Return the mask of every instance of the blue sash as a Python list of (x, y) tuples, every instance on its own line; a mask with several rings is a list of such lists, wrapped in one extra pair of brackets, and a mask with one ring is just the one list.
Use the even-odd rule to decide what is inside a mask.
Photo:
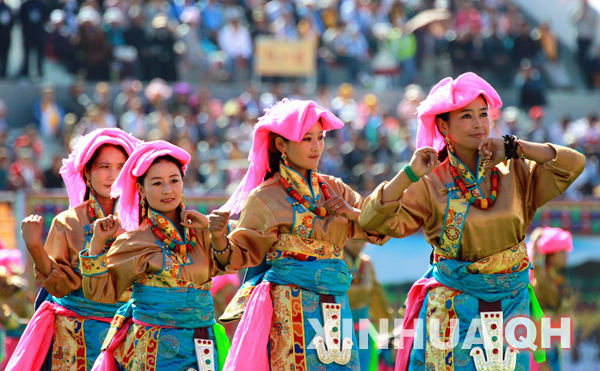
[(286, 258), (270, 261), (271, 267), (264, 276), (264, 280), (277, 284), (286, 285), (295, 285), (303, 289), (311, 291), (319, 294), (330, 295), (345, 295), (349, 289), (352, 278), (347, 265), (342, 259), (327, 259), (311, 261), (302, 261)]

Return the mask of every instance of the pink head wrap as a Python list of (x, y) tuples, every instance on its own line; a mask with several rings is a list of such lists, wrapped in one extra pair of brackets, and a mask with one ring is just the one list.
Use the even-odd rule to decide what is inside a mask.
[(98, 129), (91, 132), (84, 136), (79, 140), (67, 159), (63, 159), (63, 164), (59, 171), (64, 181), (68, 195), (70, 207), (74, 207), (80, 205), (84, 200), (86, 188), (83, 172), (85, 166), (100, 146), (107, 144), (121, 146), (129, 156), (140, 142), (140, 141), (129, 134), (120, 129), (114, 128)]
[(228, 210), (233, 214), (239, 213), (243, 207), (246, 199), (252, 190), (262, 183), (267, 172), (271, 170), (269, 166), (268, 143), (270, 132), (276, 133), (293, 142), (300, 142), (306, 133), (320, 120), (325, 131), (341, 128), (344, 124), (340, 119), (324, 108), (312, 101), (283, 99), (265, 112), (256, 125), (254, 131), (253, 145), (248, 158), (250, 162), (249, 169), (239, 185), (226, 203), (219, 210)]
[(165, 141), (157, 140), (158, 141), (146, 142), (141, 144), (135, 149), (126, 162), (119, 176), (112, 186), (111, 192), (111, 196), (116, 197), (120, 195), (120, 199), (117, 211), (121, 221), (122, 226), (128, 231), (135, 230), (139, 225), (139, 196), (136, 184), (137, 178), (145, 173), (156, 158), (167, 155), (173, 157), (181, 163), (184, 175), (191, 157), (189, 153), (177, 146)]
[(530, 242), (527, 246), (530, 259), (533, 259), (534, 247), (534, 242), (537, 247), (538, 252), (542, 254), (549, 254), (561, 251), (571, 252), (573, 248), (573, 241), (571, 233), (562, 229), (558, 228), (544, 227), (536, 241)]
[(0, 249), (0, 267), (5, 267), (9, 275), (16, 274), (21, 274), (24, 270), (24, 266), (21, 251), (17, 249)]
[(484, 96), (487, 103), (490, 108), (498, 108), (502, 106), (502, 102), (498, 94), (490, 84), (474, 73), (468, 72), (461, 75), (454, 80), (450, 77), (446, 77), (433, 87), (427, 97), (421, 102), (417, 108), (417, 113), (419, 124), (417, 135), (416, 148), (428, 146), (440, 151), (444, 146), (444, 138), (436, 127), (435, 119), (436, 115), (452, 111), (466, 106), (474, 100), (480, 95)]

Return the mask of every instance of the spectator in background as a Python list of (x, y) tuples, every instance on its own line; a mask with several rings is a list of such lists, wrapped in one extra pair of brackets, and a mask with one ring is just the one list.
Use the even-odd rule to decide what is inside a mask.
[(6, 76), (8, 60), (8, 53), (10, 48), (11, 42), (11, 37), (12, 27), (14, 23), (14, 16), (12, 10), (5, 2), (5, 0), (0, 0), (0, 78), (5, 78)]
[(59, 9), (55, 9), (50, 14), (50, 23), (48, 27), (48, 33), (46, 46), (46, 50), (50, 59), (65, 66), (68, 71), (73, 74), (77, 72), (79, 68), (77, 58), (74, 58), (76, 51), (73, 41), (74, 35), (66, 23), (66, 15), (64, 11)]
[(600, 89), (600, 45), (597, 49), (596, 53), (590, 62), (590, 71), (592, 76), (593, 84), (596, 89)]
[(60, 136), (64, 128), (64, 111), (57, 101), (55, 94), (55, 88), (51, 85), (48, 84), (42, 87), (41, 97), (34, 107), (34, 115), (36, 123), (42, 136), (48, 138), (56, 138)]
[(39, 138), (39, 134), (37, 129), (33, 124), (29, 124), (24, 128), (24, 133), (16, 138), (13, 143), (13, 147), (14, 153), (13, 157), (16, 157), (17, 150), (23, 147), (28, 147), (32, 149), (34, 157), (36, 161), (40, 160), (41, 156), (44, 151), (44, 142)]
[(416, 64), (417, 50), (417, 40), (415, 35), (407, 31), (406, 27), (394, 27), (391, 31), (388, 37), (391, 50), (399, 63), (401, 68), (401, 74), (400, 85), (405, 86), (415, 82), (418, 73)]
[(29, 76), (29, 63), (31, 51), (35, 52), (36, 58), (37, 75), (40, 77), (43, 76), (42, 66), (44, 57), (44, 37), (45, 35), (44, 26), (47, 16), (45, 6), (41, 0), (27, 0), (22, 3), (19, 11), (23, 34), (23, 46), (24, 56), (23, 65), (21, 71), (22, 76)]
[(293, 17), (290, 12), (285, 11), (280, 15), (282, 16), (275, 18), (271, 24), (272, 33), (275, 38), (281, 40), (295, 40), (299, 39), (299, 35), (297, 27)]
[(7, 108), (5, 103), (1, 98), (0, 101), (0, 133), (6, 133), (9, 127), (6, 119), (7, 113)]
[(539, 34), (541, 48), (543, 52), (540, 67), (544, 73), (550, 85), (551, 86), (557, 88), (567, 88), (571, 86), (570, 78), (565, 66), (559, 61), (559, 48), (558, 39), (548, 23), (544, 21), (536, 30)]
[(208, 70), (207, 51), (216, 51), (216, 47), (209, 39), (205, 38), (201, 31), (200, 24), (201, 17), (200, 12), (196, 7), (189, 7), (185, 9), (181, 15), (182, 24), (178, 26), (176, 31), (178, 42), (177, 53), (180, 55), (178, 68), (181, 80), (186, 81), (197, 81), (203, 78), (203, 73)]
[(219, 0), (209, 0), (204, 3), (201, 9), (202, 24), (203, 30), (206, 30), (208, 35), (212, 38), (213, 42), (217, 40), (217, 33), (222, 27), (224, 23), (223, 9)]
[(8, 148), (4, 147), (0, 147), (0, 190), (5, 191), (3, 190), (8, 190), (10, 186), (9, 179), (10, 167), (11, 165)]
[(595, 10), (589, 5), (588, 0), (581, 0), (579, 5), (572, 15), (572, 22), (574, 23), (577, 33), (577, 60), (581, 72), (586, 84), (590, 88), (594, 87), (591, 78), (591, 73), (589, 63), (589, 55), (590, 48), (593, 44), (595, 35), (598, 30), (599, 24), (599, 17)]
[(531, 61), (525, 59), (521, 61), (520, 69), (515, 79), (515, 86), (520, 92), (520, 107), (526, 110), (534, 106), (543, 106), (546, 104), (545, 91), (541, 75), (537, 69), (532, 66)]
[(520, 127), (519, 122), (520, 110), (516, 107), (512, 106), (508, 106), (503, 110), (501, 119), (494, 120), (493, 125), (490, 129), (490, 137), (500, 138), (504, 135), (514, 135), (518, 137), (522, 137), (522, 131)]
[(361, 130), (369, 143), (369, 147), (374, 150), (378, 147), (380, 140), (380, 135), (379, 131), (383, 122), (377, 97), (373, 94), (368, 94), (363, 97), (363, 99), (359, 107), (359, 114), (357, 122), (357, 125)]
[(248, 69), (253, 49), (249, 31), (242, 23), (240, 10), (236, 8), (229, 8), (226, 14), (227, 18), (227, 23), (223, 28), (219, 30), (218, 37), (218, 42), (219, 48), (227, 54), (228, 59), (227, 64), (229, 72), (232, 76), (237, 73)]
[(117, 96), (113, 104), (113, 112), (116, 117), (121, 117), (127, 110), (131, 108), (130, 103), (135, 98), (139, 95), (143, 88), (141, 81), (133, 79), (126, 79), (121, 83), (122, 90)]
[(36, 163), (33, 154), (33, 149), (30, 147), (21, 147), (16, 152), (16, 161), (10, 166), (9, 179), (10, 188), (14, 190), (25, 189), (40, 188), (43, 183), (43, 174)]
[(113, 128), (117, 126), (117, 120), (114, 115), (111, 109), (111, 102), (110, 85), (105, 82), (98, 82), (95, 87), (94, 95), (93, 99), (96, 106), (99, 112), (99, 119), (101, 123), (101, 127), (106, 128)]
[(547, 128), (543, 125), (544, 117), (544, 111), (542, 107), (538, 106), (532, 106), (529, 111), (529, 116), (534, 126), (529, 131), (526, 137), (528, 141), (533, 141), (537, 142), (542, 143), (550, 142), (550, 134)]
[(397, 116), (401, 121), (405, 123), (407, 127), (410, 131), (410, 135), (412, 138), (416, 138), (418, 124), (416, 112), (416, 108), (425, 97), (423, 89), (419, 85), (411, 84), (405, 88), (403, 96), (396, 109)]
[(338, 50), (338, 61), (348, 68), (348, 81), (360, 81), (358, 80), (368, 69), (368, 63), (369, 53), (367, 40), (363, 34), (361, 33), (358, 25), (350, 22), (345, 28), (340, 39), (341, 44)]
[(97, 10), (89, 5), (83, 5), (79, 12), (77, 18), (79, 25), (78, 32), (74, 43), (78, 50), (78, 56), (81, 61), (86, 74), (86, 78), (92, 80), (109, 80), (109, 70), (112, 53), (110, 45), (105, 34), (100, 25), (101, 18)]
[(125, 132), (130, 133), (137, 138), (143, 140), (147, 140), (148, 128), (144, 111), (143, 102), (140, 97), (134, 97), (127, 102), (127, 111), (121, 116), (119, 124), (120, 128), (124, 130)]
[(147, 40), (151, 61), (152, 59), (153, 72), (152, 77), (156, 77), (161, 78), (167, 81), (173, 81), (177, 80), (176, 61), (176, 56), (174, 48), (175, 41), (175, 37), (172, 30), (169, 25), (169, 21), (166, 15), (161, 13), (155, 16), (151, 21), (152, 28)]
[(537, 57), (540, 50), (539, 39), (533, 37), (530, 24), (524, 21), (520, 24), (519, 32), (513, 40), (514, 43), (512, 53), (513, 62), (518, 66), (525, 58), (534, 64), (537, 64)]
[(125, 31), (124, 35), (126, 44), (135, 48), (137, 53), (137, 59), (136, 63), (140, 67), (136, 77), (141, 79), (148, 80), (152, 79), (152, 66), (154, 62), (150, 57), (150, 51), (146, 41), (146, 35), (145, 24), (146, 18), (140, 6), (134, 5), (129, 10), (130, 25)]
[(489, 35), (485, 36), (483, 42), (483, 51), (486, 58), (486, 63), (488, 67), (488, 71), (495, 77), (494, 81), (504, 87), (510, 86), (510, 79), (505, 78), (507, 71), (509, 71), (512, 66), (509, 51), (505, 44), (505, 38), (500, 36), (498, 32), (495, 24), (492, 24)]
[(135, 64), (138, 58), (137, 49), (133, 46), (128, 45), (125, 37), (126, 25), (126, 19), (123, 11), (116, 7), (109, 7), (104, 14), (104, 30), (107, 36), (107, 40), (111, 48), (113, 59), (111, 65), (111, 73), (121, 78), (132, 77), (136, 75)]
[(555, 123), (550, 126), (550, 142), (565, 146), (569, 145), (571, 141), (568, 134), (570, 130), (569, 131), (570, 122), (571, 124), (571, 119), (569, 115), (563, 115), (558, 122)]
[(172, 88), (163, 80), (159, 78), (155, 78), (149, 83), (145, 90), (145, 95), (150, 105), (148, 109), (149, 112), (147, 116), (148, 133), (146, 136), (148, 140), (156, 140), (160, 139), (167, 140), (171, 139), (173, 132), (173, 119), (168, 109), (168, 100), (172, 94)]
[(51, 167), (44, 171), (43, 176), (43, 185), (45, 188), (56, 189), (62, 189), (64, 186), (64, 182), (59, 172), (62, 165), (62, 161), (63, 155), (54, 155)]
[(170, 106), (170, 111), (175, 114), (184, 114), (188, 112), (190, 108), (188, 101), (193, 92), (193, 87), (186, 82), (178, 82), (173, 85), (173, 92), (174, 96)]
[(86, 107), (92, 104), (91, 98), (85, 93), (85, 82), (81, 80), (76, 80), (70, 85), (69, 90), (69, 97), (65, 103), (65, 111), (75, 115), (75, 122), (81, 119), (85, 113)]

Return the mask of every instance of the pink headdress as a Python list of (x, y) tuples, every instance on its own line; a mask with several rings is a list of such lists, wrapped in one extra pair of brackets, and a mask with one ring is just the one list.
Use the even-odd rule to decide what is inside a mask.
[(129, 156), (140, 142), (140, 141), (129, 134), (120, 129), (114, 128), (98, 129), (91, 132), (84, 136), (79, 140), (67, 159), (63, 159), (62, 167), (59, 172), (64, 180), (68, 195), (70, 207), (74, 207), (80, 205), (84, 200), (86, 188), (83, 172), (85, 166), (100, 146), (107, 144), (121, 146)]
[(21, 251), (17, 249), (0, 249), (0, 267), (4, 267), (7, 271), (9, 275), (16, 274), (21, 274), (24, 270), (24, 266)]
[(433, 87), (427, 97), (421, 102), (417, 108), (417, 114), (419, 123), (417, 135), (416, 149), (427, 146), (432, 147), (438, 151), (444, 147), (444, 138), (436, 127), (435, 119), (436, 115), (452, 111), (466, 106), (474, 100), (480, 95), (484, 96), (487, 103), (490, 108), (498, 108), (502, 106), (502, 102), (498, 94), (492, 86), (473, 72), (468, 72), (461, 75), (454, 80), (450, 77), (445, 78)]
[(268, 171), (270, 171), (268, 149), (269, 133), (273, 132), (291, 141), (300, 142), (306, 133), (320, 120), (325, 131), (341, 128), (345, 125), (340, 119), (324, 108), (312, 101), (283, 99), (265, 112), (256, 125), (254, 131), (253, 145), (248, 158), (250, 162), (249, 169), (239, 185), (226, 203), (219, 210), (228, 210), (233, 214), (240, 212), (246, 199), (252, 190), (262, 183)]
[(111, 193), (112, 197), (121, 196), (117, 211), (123, 227), (128, 231), (135, 230), (139, 225), (139, 196), (136, 184), (137, 178), (145, 173), (156, 158), (167, 155), (173, 157), (181, 163), (184, 175), (191, 157), (189, 153), (177, 146), (165, 141), (157, 140), (158, 141), (146, 142), (141, 144), (135, 149), (126, 162), (119, 176), (112, 186)]
[(571, 233), (565, 230), (558, 228), (544, 227), (539, 236), (535, 241), (530, 242), (527, 246), (530, 259), (533, 259), (534, 242), (539, 254), (549, 254), (561, 251), (571, 252), (573, 248), (573, 241)]

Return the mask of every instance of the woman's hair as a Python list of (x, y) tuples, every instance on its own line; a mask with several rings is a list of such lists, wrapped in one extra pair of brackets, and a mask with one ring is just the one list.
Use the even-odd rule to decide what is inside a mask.
[[(441, 163), (442, 162), (448, 157), (448, 145), (446, 144), (438, 153), (438, 159)], [(449, 123), (450, 116), (450, 112), (446, 112), (436, 115), (434, 123), (437, 125), (438, 118), (444, 121)], [(485, 104), (487, 105), (487, 101), (484, 95), (480, 94), (479, 96), (483, 99)]]
[[(180, 161), (169, 155), (165, 155), (155, 158), (154, 161), (150, 164), (149, 168), (153, 165), (160, 162), (165, 161), (172, 163), (177, 166), (177, 167), (182, 178), (184, 177), (183, 171), (183, 167)], [(141, 176), (137, 177), (137, 182), (138, 184), (143, 185), (143, 184), (147, 170), (146, 173), (142, 174)]]
[[(442, 162), (448, 157), (448, 145), (446, 144), (438, 153), (438, 159), (441, 163)], [(449, 122), (450, 114), (449, 112), (447, 112), (436, 115), (435, 120), (435, 124), (437, 125), (438, 118), (446, 122)]]
[[(184, 176), (183, 171), (183, 167), (180, 161), (169, 155), (164, 155), (156, 158), (154, 160), (150, 165), (148, 169), (153, 165), (160, 162), (164, 161), (172, 163), (176, 165), (183, 180)], [(139, 220), (142, 221), (145, 217), (146, 211), (139, 204), (138, 208), (139, 212)], [(137, 178), (137, 183), (143, 186), (143, 185), (147, 171)], [(148, 206), (147, 201), (145, 203), (147, 208)]]
[(283, 141), (287, 142), (289, 140), (278, 134), (271, 132), (269, 135), (268, 156), (269, 162), (269, 168), (272, 169), (266, 173), (264, 180), (270, 179), (273, 175), (279, 171), (280, 167), (280, 163), (282, 154), (277, 148), (275, 144), (276, 138), (280, 137)]
[(87, 200), (89, 197), (90, 190), (87, 184), (87, 180), (85, 174), (90, 172), (92, 167), (95, 163), (100, 154), (103, 149), (109, 147), (113, 147), (121, 151), (123, 155), (124, 155), (127, 159), (128, 155), (125, 149), (121, 145), (109, 144), (103, 144), (97, 148), (94, 152), (92, 156), (86, 164), (84, 168), (85, 170), (83, 175), (86, 182), (86, 190), (84, 200)]

